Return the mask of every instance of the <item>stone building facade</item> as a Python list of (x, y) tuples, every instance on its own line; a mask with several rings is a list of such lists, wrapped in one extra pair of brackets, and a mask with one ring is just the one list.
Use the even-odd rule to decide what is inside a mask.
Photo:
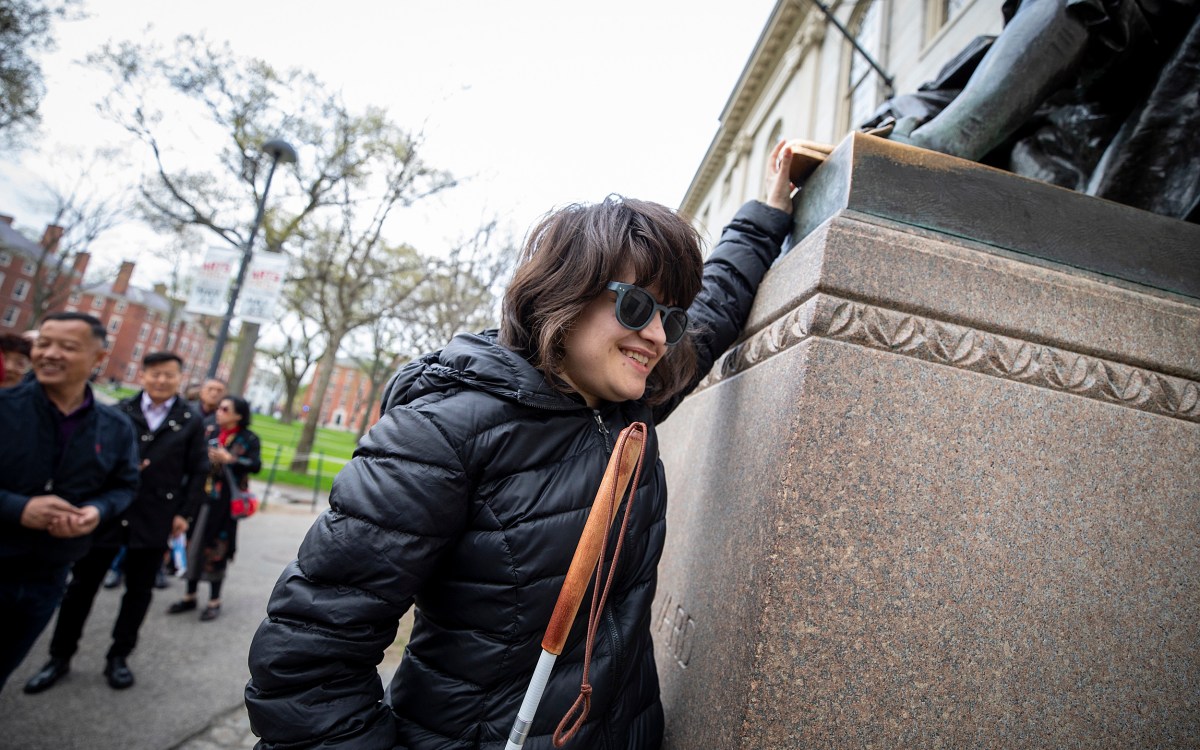
[[(883, 101), (895, 93), (911, 92), (930, 79), (976, 36), (998, 34), (1003, 26), (1000, 0), (863, 0), (827, 4), (845, 35), (813, 1), (778, 0), (720, 116), (720, 125), (679, 207), (712, 241), (745, 200), (758, 197), (767, 155), (779, 138), (796, 138), (835, 145), (867, 119)], [(891, 80), (890, 86), (848, 39), (849, 34)]]

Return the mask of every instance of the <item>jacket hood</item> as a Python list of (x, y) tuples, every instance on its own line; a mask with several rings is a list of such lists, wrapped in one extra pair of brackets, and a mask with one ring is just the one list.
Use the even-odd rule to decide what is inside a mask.
[(439, 391), (447, 381), (456, 381), (468, 387), (532, 407), (559, 410), (582, 408), (586, 406), (583, 401), (558, 391), (547, 381), (544, 375), (519, 354), (498, 343), (498, 331), (491, 329), (478, 334), (459, 334), (443, 349), (408, 363), (393, 376), (385, 387), (381, 400), (381, 411), (412, 402), (427, 394)]

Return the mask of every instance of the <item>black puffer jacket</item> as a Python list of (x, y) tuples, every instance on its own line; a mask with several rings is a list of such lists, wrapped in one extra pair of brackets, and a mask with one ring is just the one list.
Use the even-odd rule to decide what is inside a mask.
[[(360, 443), (353, 460), (335, 479), (330, 510), (318, 519), (279, 581), (251, 648), (247, 706), (261, 748), (503, 748), (540, 651), (540, 642), (618, 431), (636, 420), (650, 425), (647, 458), (616, 577), (607, 602), (589, 676), (594, 689), (590, 719), (568, 747), (618, 750), (659, 747), (663, 723), (650, 631), (651, 608), (665, 532), (666, 488), (654, 427), (678, 401), (654, 411), (639, 401), (590, 407), (557, 391), (521, 356), (497, 344), (493, 333), (457, 336), (445, 349), (404, 367), (384, 394), (385, 415)], [(706, 264), (703, 287), (690, 312), (706, 332), (697, 343), (702, 371), (734, 341), (748, 314), (755, 290), (790, 226), (789, 215), (756, 202), (743, 207)], [(556, 664), (525, 746), (533, 750), (551, 747), (550, 735), (580, 690), (585, 622), (581, 616)], [(388, 706), (375, 670), (396, 634), (398, 618), (416, 603), (413, 635), (391, 686)]]

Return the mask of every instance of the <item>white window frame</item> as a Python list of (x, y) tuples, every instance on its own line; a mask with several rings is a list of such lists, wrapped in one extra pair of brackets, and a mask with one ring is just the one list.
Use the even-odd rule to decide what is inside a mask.
[[(844, 103), (847, 129), (855, 129), (875, 111), (883, 100), (882, 81), (878, 73), (857, 49), (847, 41), (849, 55), (844, 82)], [(857, 9), (850, 28), (856, 41), (876, 61), (880, 60), (886, 32), (883, 0), (868, 0), (860, 4), (861, 12)], [(856, 103), (863, 101), (860, 97), (869, 95), (871, 103), (862, 112), (856, 110)], [(874, 38), (866, 38), (869, 34)]]
[(122, 324), (122, 318), (118, 317), (112, 317), (109, 321), (107, 328), (108, 332), (115, 335), (119, 332)]
[(8, 307), (5, 312), (2, 322), (6, 327), (15, 327), (20, 317), (21, 308), (14, 305)]
[(961, 15), (964, 11), (974, 0), (927, 0), (925, 4), (926, 12), (925, 41), (929, 42), (937, 36), (942, 29), (948, 26)]
[(18, 279), (14, 284), (11, 296), (13, 300), (21, 301), (25, 300), (27, 297), (32, 285), (27, 279)]

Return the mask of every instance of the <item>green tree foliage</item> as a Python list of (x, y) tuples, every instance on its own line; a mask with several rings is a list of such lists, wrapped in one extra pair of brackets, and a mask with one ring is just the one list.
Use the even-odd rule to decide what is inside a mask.
[(53, 35), (53, 21), (66, 16), (75, 2), (47, 3), (36, 0), (0, 0), (0, 147), (15, 147), (39, 124), (39, 107), (45, 92), (41, 67), (36, 58), (37, 53), (53, 49), (55, 41)]

